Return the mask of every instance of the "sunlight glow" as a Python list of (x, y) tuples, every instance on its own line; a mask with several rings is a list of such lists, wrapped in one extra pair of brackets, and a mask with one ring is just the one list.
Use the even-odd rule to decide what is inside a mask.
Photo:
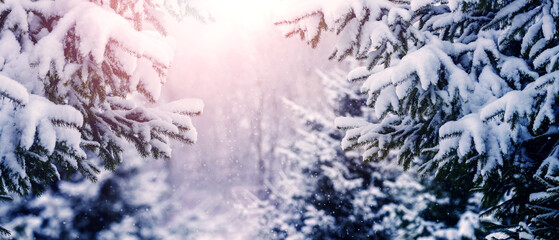
[(198, 4), (202, 7), (217, 21), (233, 21), (238, 23), (242, 23), (246, 25), (260, 25), (265, 19), (267, 20), (271, 19), (272, 10), (277, 1), (277, 0), (206, 0)]

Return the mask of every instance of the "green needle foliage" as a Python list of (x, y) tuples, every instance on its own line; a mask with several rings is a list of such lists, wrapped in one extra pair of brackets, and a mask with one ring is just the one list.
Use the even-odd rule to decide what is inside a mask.
[(558, 35), (559, 7), (557, 2), (548, 0), (427, 1), (355, 0), (303, 5), (284, 21), (276, 23), (290, 36), (297, 32), (314, 47), (324, 31), (333, 31), (340, 37), (331, 58), (340, 59), (351, 56), (362, 61), (364, 66), (355, 69), (348, 74), (349, 80), (362, 82), (361, 90), (368, 95), (367, 105), (375, 112), (379, 122), (364, 122), (349, 118), (337, 118), (337, 126), (347, 131), (342, 143), (343, 149), (364, 148), (363, 158), (367, 161), (385, 160), (392, 153), (398, 155), (398, 162), (408, 169), (417, 165), (424, 176), (434, 176), (452, 183), (466, 182), (464, 191), (480, 191), (483, 195), (482, 204), (489, 210), (484, 213), (486, 225), (493, 229), (488, 238), (554, 239), (559, 237), (559, 200), (557, 196), (558, 162), (558, 134), (556, 118), (558, 112), (559, 80)]

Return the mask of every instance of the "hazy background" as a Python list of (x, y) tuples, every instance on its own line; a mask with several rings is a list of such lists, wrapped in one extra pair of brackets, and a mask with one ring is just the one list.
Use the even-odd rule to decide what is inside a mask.
[[(198, 142), (191, 146), (175, 145), (171, 164), (171, 179), (176, 194), (183, 204), (183, 208), (191, 211), (195, 218), (213, 218), (214, 225), (190, 226), (208, 234), (207, 238), (243, 238), (242, 234), (249, 234), (246, 220), (239, 216), (234, 206), (243, 202), (249, 193), (257, 195), (259, 189), (281, 171), (281, 159), (277, 156), (276, 147), (282, 141), (289, 141), (293, 135), (290, 113), (283, 105), (282, 98), (287, 98), (309, 108), (319, 110), (321, 106), (321, 89), (316, 70), (336, 67), (338, 63), (328, 61), (333, 38), (324, 37), (321, 45), (315, 50), (297, 38), (286, 39), (274, 22), (281, 13), (275, 0), (264, 1), (242, 0), (233, 2), (223, 1), (193, 1), (193, 5), (205, 19), (188, 18), (173, 27), (171, 34), (176, 40), (176, 54), (162, 95), (170, 100), (188, 97), (201, 98), (205, 104), (204, 114), (194, 119), (198, 134)], [(246, 226), (240, 229), (236, 226)]]

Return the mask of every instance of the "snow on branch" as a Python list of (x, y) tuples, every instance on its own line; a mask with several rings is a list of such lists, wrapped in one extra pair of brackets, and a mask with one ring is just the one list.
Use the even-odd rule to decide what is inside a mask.
[[(157, 103), (172, 60), (174, 43), (171, 38), (164, 36), (165, 13), (161, 2), (149, 0), (143, 1), (90, 1), (86, 0), (34, 1), (4, 0), (0, 8), (0, 141), (7, 144), (1, 153), (2, 185), (0, 191), (22, 194), (37, 190), (60, 178), (60, 174), (70, 174), (77, 171), (94, 180), (97, 169), (87, 161), (89, 154), (97, 154), (105, 163), (105, 168), (114, 169), (122, 160), (121, 152), (132, 144), (143, 157), (167, 158), (171, 156), (171, 138), (186, 143), (195, 143), (197, 135), (190, 118), (202, 113), (203, 104), (200, 100), (186, 99), (166, 104)], [(151, 103), (152, 107), (143, 107), (146, 102)]]

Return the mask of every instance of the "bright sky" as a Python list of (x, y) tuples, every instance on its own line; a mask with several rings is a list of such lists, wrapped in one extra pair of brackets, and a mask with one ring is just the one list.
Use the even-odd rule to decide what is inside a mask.
[[(220, 203), (227, 206), (232, 189), (252, 184), (256, 170), (256, 158), (251, 144), (254, 134), (251, 127), (258, 112), (262, 112), (256, 99), (265, 94), (268, 106), (278, 106), (270, 110), (266, 109), (262, 114), (273, 114), (275, 119), (281, 119), (290, 114), (281, 112), (281, 98), (286, 97), (292, 100), (296, 97), (312, 96), (304, 103), (311, 105), (316, 102), (319, 89), (315, 74), (317, 68), (331, 68), (335, 63), (327, 60), (332, 48), (333, 39), (325, 37), (317, 49), (313, 49), (297, 38), (286, 39), (273, 21), (281, 15), (276, 4), (281, 0), (194, 0), (193, 6), (203, 15), (210, 16), (214, 19), (203, 23), (193, 18), (187, 19), (169, 31), (176, 41), (176, 48), (174, 61), (171, 66), (167, 83), (163, 89), (166, 93), (161, 96), (177, 99), (185, 97), (194, 97), (202, 99), (205, 103), (204, 114), (193, 119), (198, 133), (198, 141), (194, 145), (174, 148), (171, 177), (173, 181), (186, 189), (178, 192), (189, 192), (182, 196), (185, 206), (195, 205), (209, 196), (213, 199), (226, 199)], [(278, 122), (268, 132), (283, 132), (285, 122)], [(236, 239), (228, 233), (224, 233), (223, 239)]]
[(246, 24), (249, 27), (260, 27), (265, 21), (263, 20), (272, 20), (272, 14), (277, 5), (278, 0), (197, 0), (193, 3), (198, 7), (208, 12), (217, 21), (221, 21), (223, 20)]
[[(295, 76), (300, 69), (314, 71), (317, 58), (324, 64), (332, 48), (326, 44), (319, 46), (328, 49), (327, 53), (312, 49), (299, 39), (295, 38), (286, 39), (274, 22), (280, 16), (281, 0), (194, 0), (190, 3), (204, 16), (211, 19), (203, 23), (191, 17), (171, 30), (171, 34), (177, 41), (177, 46), (167, 87), (175, 91), (186, 88), (190, 83), (209, 88), (222, 88), (227, 85), (252, 84), (258, 78), (262, 79), (264, 75), (268, 75), (266, 79), (284, 77), (289, 70)], [(194, 93), (196, 97), (203, 97), (200, 90)], [(202, 92), (215, 92), (216, 89), (203, 89)]]
[[(250, 132), (236, 132), (245, 120), (249, 120), (257, 110), (258, 105), (252, 100), (262, 93), (262, 88), (269, 95), (268, 100), (273, 98), (279, 102), (281, 97), (290, 98), (296, 96), (316, 96), (319, 88), (306, 86), (319, 83), (312, 80), (317, 68), (330, 69), (335, 63), (327, 60), (331, 52), (333, 41), (325, 35), (321, 45), (317, 49), (313, 49), (298, 38), (286, 39), (273, 21), (281, 15), (276, 4), (281, 0), (196, 0), (193, 4), (202, 14), (211, 16), (214, 20), (203, 23), (193, 18), (188, 19), (169, 30), (176, 41), (175, 55), (162, 96), (172, 99), (187, 97), (194, 97), (202, 99), (206, 105), (203, 115), (193, 119), (199, 134), (198, 143), (183, 150), (176, 150), (173, 156), (178, 156), (176, 162), (180, 167), (176, 168), (175, 181), (183, 182), (182, 178), (189, 178), (183, 172), (197, 172), (201, 168), (191, 161), (200, 161), (206, 169), (219, 170), (234, 160), (244, 159), (239, 155), (247, 151), (234, 150), (240, 146), (235, 141), (244, 143)], [(233, 172), (251, 175), (251, 168)], [(205, 173), (213, 181), (219, 181), (220, 177)], [(242, 163), (252, 167), (251, 158)], [(213, 184), (209, 186), (229, 186), (226, 184)]]

